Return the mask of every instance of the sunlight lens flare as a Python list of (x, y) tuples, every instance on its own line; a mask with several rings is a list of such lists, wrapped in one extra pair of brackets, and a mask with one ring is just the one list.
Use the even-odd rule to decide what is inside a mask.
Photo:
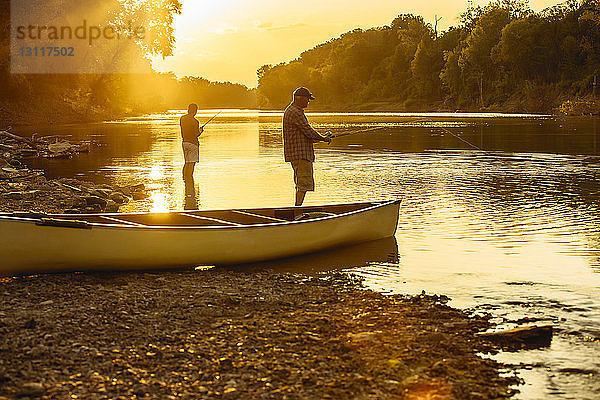
[(152, 180), (159, 180), (163, 178), (164, 178), (164, 174), (163, 169), (160, 165), (153, 165), (150, 170), (149, 178)]
[(150, 212), (158, 213), (165, 212), (169, 212), (169, 210), (167, 198), (167, 194), (160, 192), (154, 192), (150, 197), (151, 205)]

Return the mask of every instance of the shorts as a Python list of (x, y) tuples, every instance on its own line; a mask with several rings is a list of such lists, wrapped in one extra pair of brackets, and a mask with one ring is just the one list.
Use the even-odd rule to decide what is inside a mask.
[(182, 145), (185, 163), (195, 163), (199, 162), (199, 146), (195, 144), (187, 142), (183, 142)]
[(306, 160), (303, 159), (291, 161), (292, 167), (294, 171), (294, 178), (295, 186), (297, 191), (314, 191), (315, 184), (313, 174), (313, 162)]

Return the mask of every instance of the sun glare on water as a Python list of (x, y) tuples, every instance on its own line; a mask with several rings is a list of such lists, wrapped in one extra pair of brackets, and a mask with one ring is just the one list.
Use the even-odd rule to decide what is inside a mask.
[(150, 212), (157, 213), (168, 212), (169, 210), (167, 196), (165, 193), (157, 192), (153, 192), (150, 197), (151, 205)]
[(153, 165), (150, 170), (149, 177), (151, 180), (158, 180), (164, 177), (164, 173), (162, 167), (158, 165)]

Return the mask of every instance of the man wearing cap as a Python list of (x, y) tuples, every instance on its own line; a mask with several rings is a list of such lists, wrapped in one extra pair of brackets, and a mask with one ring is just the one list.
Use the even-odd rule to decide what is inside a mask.
[(311, 127), (303, 111), (308, 105), (310, 100), (315, 99), (307, 88), (301, 87), (293, 91), (293, 101), (285, 110), (283, 120), (283, 133), (284, 155), (285, 162), (290, 162), (294, 172), (294, 180), (296, 189), (295, 206), (302, 206), (307, 191), (314, 191), (313, 163), (315, 158), (313, 143), (321, 141), (330, 143), (332, 138), (322, 136)]

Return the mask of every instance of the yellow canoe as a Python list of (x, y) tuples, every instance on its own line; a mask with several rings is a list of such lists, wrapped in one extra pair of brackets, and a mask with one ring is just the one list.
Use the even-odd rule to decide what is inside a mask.
[(20, 213), (0, 214), (0, 274), (75, 270), (118, 270), (172, 268), (187, 266), (237, 264), (263, 261), (295, 256), (394, 236), (398, 223), (400, 200), (376, 202), (296, 207), (223, 210), (207, 210), (161, 213), (85, 214), (49, 215)]

